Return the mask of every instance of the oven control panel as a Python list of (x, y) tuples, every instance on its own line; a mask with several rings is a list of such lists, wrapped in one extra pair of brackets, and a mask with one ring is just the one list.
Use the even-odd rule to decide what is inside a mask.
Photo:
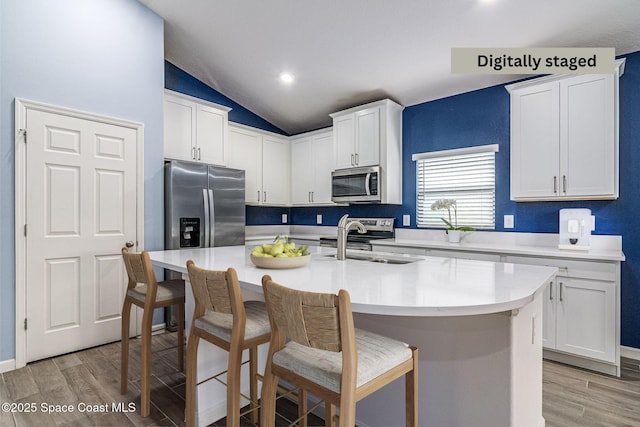
[(349, 218), (349, 220), (356, 220), (360, 222), (364, 225), (368, 232), (372, 231), (376, 231), (393, 232), (395, 222), (395, 218)]

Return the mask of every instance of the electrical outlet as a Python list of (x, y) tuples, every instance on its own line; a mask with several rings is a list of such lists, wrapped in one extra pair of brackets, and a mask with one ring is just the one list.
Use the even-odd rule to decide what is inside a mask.
[(323, 214), (317, 214), (316, 217), (316, 221), (317, 225), (321, 225), (323, 220), (322, 215)]
[(284, 213), (282, 215), (282, 222), (283, 224), (287, 223), (288, 217), (287, 219), (287, 215), (288, 214)]
[(506, 229), (510, 229), (514, 228), (514, 215), (504, 215), (504, 223), (503, 227)]
[(403, 226), (407, 227), (411, 225), (411, 219), (410, 215), (403, 215)]

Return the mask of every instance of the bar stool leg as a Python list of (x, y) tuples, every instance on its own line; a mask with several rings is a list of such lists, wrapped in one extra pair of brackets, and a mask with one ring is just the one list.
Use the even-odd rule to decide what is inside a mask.
[(178, 356), (178, 367), (179, 371), (184, 372), (184, 354), (185, 350), (184, 333), (184, 303), (180, 304), (177, 304), (177, 317), (178, 315), (177, 324)]
[(336, 416), (336, 410), (335, 405), (332, 404), (326, 401), (325, 402), (325, 426), (328, 427), (333, 426), (335, 425), (334, 420)]
[(229, 427), (238, 427), (240, 423), (240, 373), (242, 352), (239, 348), (232, 346), (229, 351), (228, 367), (227, 372), (227, 422)]
[(194, 330), (192, 326), (187, 343), (186, 378), (185, 421), (187, 427), (191, 427), (195, 426), (195, 412), (197, 392), (197, 354), (200, 337), (193, 332)]
[(142, 348), (141, 365), (142, 370), (141, 375), (141, 415), (146, 418), (150, 413), (150, 398), (152, 354), (151, 334), (153, 313), (153, 309), (145, 309), (143, 313), (142, 328)]
[(131, 302), (127, 299), (125, 299), (122, 312), (121, 323), (122, 321), (121, 328), (121, 394), (126, 394), (128, 382), (128, 363), (129, 345), (130, 323)]
[(262, 426), (275, 426), (276, 397), (276, 394), (278, 381), (278, 377), (271, 373), (269, 363), (265, 369), (265, 375), (262, 388), (261, 399), (260, 424)]
[(307, 400), (307, 393), (305, 389), (300, 388), (298, 394), (298, 417), (302, 417), (299, 422), (299, 427), (307, 427), (307, 417), (306, 412), (308, 411)]
[(251, 401), (250, 404), (250, 409), (252, 410), (250, 414), (250, 419), (253, 424), (257, 424), (259, 420), (258, 405), (258, 382), (257, 378), (258, 372), (257, 364), (258, 358), (258, 354), (257, 347), (250, 347), (249, 350), (249, 354), (250, 396)]

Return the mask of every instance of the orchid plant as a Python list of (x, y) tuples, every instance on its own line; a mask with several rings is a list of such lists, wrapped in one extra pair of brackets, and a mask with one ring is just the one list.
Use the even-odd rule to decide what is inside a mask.
[[(475, 228), (468, 226), (462, 226), (458, 227), (457, 222), (457, 203), (455, 199), (439, 199), (434, 202), (431, 206), (431, 210), (438, 210), (447, 209), (448, 213), (448, 220), (444, 218), (440, 219), (445, 223), (447, 227), (447, 234), (449, 230), (470, 231), (474, 231)], [(453, 209), (453, 219), (451, 212)]]

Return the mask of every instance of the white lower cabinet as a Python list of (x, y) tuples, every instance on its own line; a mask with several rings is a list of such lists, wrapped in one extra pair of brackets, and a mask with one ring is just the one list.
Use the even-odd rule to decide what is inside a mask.
[(557, 258), (546, 258), (535, 256), (517, 256), (499, 252), (484, 252), (452, 250), (438, 248), (377, 245), (373, 244), (373, 251), (389, 252), (523, 264), (558, 267), (558, 276), (544, 289), (543, 328), (543, 345), (545, 358), (613, 375), (620, 376), (620, 294), (619, 290), (620, 276), (620, 261), (600, 261)]
[(619, 376), (619, 263), (517, 256), (507, 256), (505, 261), (513, 263), (555, 266), (560, 270), (558, 274), (545, 290), (543, 329), (543, 344), (547, 358)]
[[(547, 346), (556, 350), (614, 363), (616, 356), (616, 341), (614, 332), (616, 321), (616, 286), (614, 282), (580, 279), (557, 276), (556, 297), (555, 301), (546, 300), (551, 305), (555, 305), (555, 346)], [(550, 316), (543, 320), (548, 323), (547, 331), (553, 332), (554, 319)]]

